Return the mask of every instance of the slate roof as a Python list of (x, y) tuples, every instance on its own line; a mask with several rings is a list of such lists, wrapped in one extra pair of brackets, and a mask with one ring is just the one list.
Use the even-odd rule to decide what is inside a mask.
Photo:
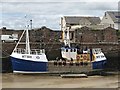
[(77, 25), (81, 23), (82, 23), (83, 20), (89, 22), (93, 25), (98, 24), (100, 24), (101, 21), (99, 17), (88, 17), (74, 16), (64, 16), (65, 20), (67, 24), (77, 24)]
[(116, 11), (109, 11), (105, 12), (108, 13), (111, 18), (112, 19), (114, 23), (118, 23), (119, 22), (120, 24), (120, 12)]

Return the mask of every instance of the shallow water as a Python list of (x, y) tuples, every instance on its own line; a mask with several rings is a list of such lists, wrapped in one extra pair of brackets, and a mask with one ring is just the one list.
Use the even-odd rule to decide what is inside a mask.
[(60, 76), (56, 76), (40, 75), (41, 74), (33, 75), (27, 75), (19, 74), (15, 74), (9, 73), (11, 74), (3, 74), (2, 77), (2, 88), (117, 88), (118, 86), (118, 75), (110, 76), (88, 76), (88, 78), (61, 78)]

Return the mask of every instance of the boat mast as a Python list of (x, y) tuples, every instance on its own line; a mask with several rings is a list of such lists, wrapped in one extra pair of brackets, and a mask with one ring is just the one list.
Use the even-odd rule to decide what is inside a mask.
[(26, 53), (29, 54), (30, 54), (30, 50), (29, 37), (29, 33), (27, 28), (26, 30)]
[(62, 41), (64, 42), (64, 46), (66, 46), (70, 47), (70, 38), (69, 34), (70, 26), (67, 26), (65, 22), (64, 24), (64, 19), (66, 18), (62, 17), (61, 18), (61, 24), (62, 36)]
[[(30, 50), (29, 37), (29, 31), (28, 30), (29, 26), (27, 22), (26, 29), (26, 54), (30, 54)], [(25, 16), (25, 18), (26, 18), (26, 17)]]
[(70, 27), (67, 27), (67, 36), (66, 43), (70, 48), (70, 35), (69, 37), (70, 33), (69, 34)]
[(63, 39), (65, 46), (69, 46), (70, 48), (70, 38), (69, 33), (70, 27), (66, 27), (68, 28), (63, 29)]

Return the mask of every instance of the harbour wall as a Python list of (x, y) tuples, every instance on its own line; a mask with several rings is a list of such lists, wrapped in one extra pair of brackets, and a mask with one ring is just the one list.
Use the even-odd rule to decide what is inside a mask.
[[(107, 66), (107, 68), (115, 70), (118, 69), (118, 64), (120, 60), (120, 54), (119, 56), (120, 50), (120, 41), (119, 43), (120, 37), (120, 33), (119, 31), (109, 27), (110, 28), (108, 28), (101, 30), (93, 30), (89, 28), (85, 27), (82, 28), (74, 31), (71, 31), (70, 34), (70, 40), (72, 41), (71, 46), (74, 47), (78, 47), (83, 49), (87, 47), (88, 48), (101, 48), (103, 52), (104, 52), (106, 56), (108, 61)], [(63, 44), (59, 41), (62, 41), (62, 31), (58, 31), (52, 30), (48, 28), (44, 27), (41, 28), (30, 30), (30, 46), (32, 49), (36, 49), (45, 48), (46, 54), (48, 59), (50, 60), (54, 60), (58, 57), (61, 58), (60, 48), (61, 48)], [(3, 43), (0, 43), (1, 47), (0, 46), (2, 56), (1, 56), (0, 60), (1, 60), (0, 66), (2, 66), (2, 71), (5, 72), (12, 72), (11, 62), (9, 57), (13, 50), (16, 44), (15, 42), (7, 42)], [(18, 34), (18, 38), (20, 38), (21, 34), (22, 34), (23, 30), (14, 30), (4, 29), (4, 28), (0, 30), (0, 33), (3, 35), (7, 35)], [(22, 43), (18, 46), (18, 48), (21, 47), (25, 48), (25, 45)], [(21, 41), (22, 42), (24, 42), (25, 41), (25, 37), (24, 35)]]
[[(94, 43), (89, 44), (91, 43), (87, 44), (89, 43), (84, 44), (86, 43), (79, 44), (81, 43), (77, 43), (78, 47), (79, 46), (83, 48), (87, 46), (89, 48), (101, 48), (105, 54), (107, 58), (107, 69), (112, 70), (116, 70), (120, 69), (117, 67), (119, 66), (120, 54), (119, 55), (120, 51), (120, 44), (97, 44), (99, 43), (95, 44), (96, 43), (92, 44)], [(12, 72), (12, 69), (10, 57), (9, 57), (13, 50), (16, 44), (17, 43), (2, 43), (2, 58), (1, 56), (2, 64), (2, 71), (5, 72)], [(62, 45), (60, 44), (62, 43), (58, 43), (54, 44), (56, 43), (52, 44), (54, 43), (49, 44), (51, 43), (44, 45), (43, 48), (45, 48), (46, 54), (49, 61), (51, 60), (55, 60), (57, 57), (61, 58), (61, 56), (60, 49)], [(31, 48), (38, 48), (40, 44), (38, 43), (31, 43)], [(73, 43), (72, 46), (75, 46), (76, 44), (76, 43)], [(24, 47), (24, 45), (20, 45), (19, 47)]]
[[(101, 48), (103, 52), (107, 55), (111, 55), (111, 54), (115, 56), (117, 55), (120, 50), (120, 44), (116, 44), (112, 43), (111, 44), (103, 43), (105, 44), (95, 43), (72, 43), (71, 46), (76, 47), (80, 47), (78, 48), (85, 49), (86, 47), (89, 48)], [(46, 44), (41, 47), (44, 48), (46, 52), (46, 54), (49, 60), (54, 60), (57, 58), (55, 57), (60, 57), (61, 59), (61, 53), (60, 53), (62, 45), (61, 43), (48, 43), (50, 44)], [(17, 43), (2, 43), (2, 56), (3, 58), (8, 57), (9, 57), (13, 50), (16, 44)], [(32, 49), (40, 49), (40, 43), (36, 43), (32, 42), (31, 41), (30, 46)], [(25, 46), (26, 45), (22, 44), (17, 47), (19, 48), (25, 48)]]

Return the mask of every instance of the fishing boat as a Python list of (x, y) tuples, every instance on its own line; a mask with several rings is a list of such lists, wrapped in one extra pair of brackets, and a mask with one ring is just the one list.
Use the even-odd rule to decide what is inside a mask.
[(82, 65), (83, 64), (85, 63), (86, 64), (90, 63), (91, 64), (91, 68), (94, 69), (104, 69), (106, 64), (107, 59), (106, 58), (104, 54), (101, 49), (102, 48), (85, 48), (85, 49), (78, 47), (80, 48), (76, 47), (71, 47), (70, 43), (69, 32), (70, 28), (69, 27), (65, 29), (63, 29), (63, 39), (64, 45), (61, 49), (61, 52), (62, 58), (66, 59), (68, 63), (69, 62), (72, 61), (73, 63), (77, 63)]
[[(29, 25), (26, 25), (26, 28), (23, 32), (20, 38), (13, 51), (11, 55), (10, 54), (11, 58), (13, 71), (15, 73), (39, 73), (46, 72), (48, 71), (47, 67), (48, 65), (48, 61), (46, 56), (45, 51), (44, 49), (32, 49), (30, 48), (29, 35), (29, 29), (28, 31)], [(25, 33), (26, 33), (26, 37), (25, 48), (18, 48), (18, 44), (19, 45), (22, 38)]]

